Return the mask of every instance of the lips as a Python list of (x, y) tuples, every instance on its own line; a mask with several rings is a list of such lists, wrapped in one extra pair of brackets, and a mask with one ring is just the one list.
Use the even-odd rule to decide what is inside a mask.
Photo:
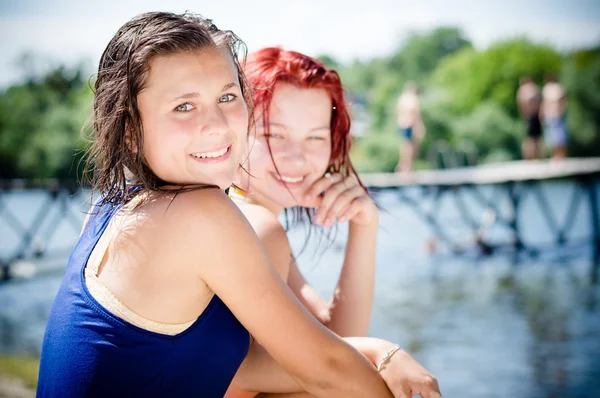
[(231, 151), (231, 145), (228, 146), (208, 151), (191, 153), (190, 156), (195, 160), (204, 163), (214, 163), (219, 162), (225, 160), (230, 157)]
[(279, 184), (288, 188), (288, 189), (295, 188), (302, 186), (307, 176), (308, 175), (296, 176), (291, 176), (283, 174), (284, 175), (279, 175), (276, 173), (271, 173), (273, 177)]
[(291, 177), (280, 175), (276, 175), (276, 179), (277, 178), (282, 181), (288, 183), (297, 183), (303, 181), (305, 177), (304, 176), (296, 177)]

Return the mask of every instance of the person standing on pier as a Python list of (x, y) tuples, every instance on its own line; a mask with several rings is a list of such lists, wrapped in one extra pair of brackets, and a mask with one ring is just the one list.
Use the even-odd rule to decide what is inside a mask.
[(549, 143), (553, 151), (553, 158), (558, 159), (566, 158), (568, 137), (566, 126), (566, 92), (557, 80), (553, 73), (548, 73), (545, 80), (546, 82), (542, 91), (542, 105), (540, 111), (540, 117), (543, 121), (546, 139)]
[(526, 121), (526, 137), (522, 145), (522, 154), (524, 159), (529, 160), (537, 158), (543, 158), (544, 154), (542, 136), (542, 127), (540, 119), (541, 94), (539, 89), (530, 76), (521, 78), (520, 86), (517, 92), (517, 101), (518, 109), (521, 115)]
[(420, 141), (424, 138), (425, 132), (425, 128), (421, 118), (420, 105), (417, 91), (417, 87), (414, 81), (408, 81), (398, 99), (396, 106), (396, 118), (398, 129), (398, 133), (403, 141), (400, 146), (399, 153), (399, 162), (396, 168), (396, 172), (411, 172), (414, 167), (414, 162)]

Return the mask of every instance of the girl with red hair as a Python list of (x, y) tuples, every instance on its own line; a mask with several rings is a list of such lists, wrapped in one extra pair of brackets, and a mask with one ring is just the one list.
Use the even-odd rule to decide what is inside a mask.
[[(378, 220), (377, 208), (354, 170), (349, 157), (351, 143), (350, 128), (351, 121), (341, 81), (336, 71), (326, 67), (319, 61), (302, 54), (277, 48), (264, 48), (248, 56), (245, 72), (253, 91), (255, 132), (249, 134), (249, 154), (244, 166), (246, 172), (239, 172), (235, 186), (229, 189), (230, 195), (250, 222), (271, 260), (291, 289), (310, 313), (324, 325), (342, 337), (366, 336), (370, 320), (374, 289), (374, 274)], [(345, 257), (340, 277), (332, 300), (328, 303), (308, 284), (297, 267), (286, 232), (277, 218), (283, 209), (295, 221), (308, 220), (313, 228), (319, 225), (327, 229), (338, 223), (349, 223)], [(392, 352), (387, 371), (382, 376), (396, 396), (420, 394), (425, 397), (438, 397), (439, 391), (436, 380), (404, 351), (393, 350), (393, 344), (377, 339), (354, 339), (355, 347), (376, 364), (388, 353)], [(252, 397), (256, 393), (242, 393), (233, 381), (226, 397)]]

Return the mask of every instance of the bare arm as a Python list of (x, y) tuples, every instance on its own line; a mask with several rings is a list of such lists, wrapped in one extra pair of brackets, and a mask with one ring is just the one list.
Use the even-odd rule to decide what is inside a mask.
[(374, 275), (377, 227), (377, 222), (367, 226), (350, 225), (343, 267), (333, 296), (330, 302), (325, 301), (308, 283), (302, 275), (294, 261), (290, 266), (288, 284), (290, 288), (313, 315), (329, 328), (341, 336), (366, 336), (371, 316), (374, 291)]
[(526, 115), (524, 109), (523, 93), (523, 89), (521, 86), (517, 91), (516, 97), (517, 107), (518, 110), (520, 115), (523, 117), (527, 116)]
[(366, 336), (368, 331), (372, 309), (374, 292), (374, 278), (376, 243), (378, 224), (376, 220), (369, 225), (365, 226), (350, 223), (348, 240), (346, 245), (344, 262), (341, 273), (333, 298), (330, 311), (331, 317), (328, 325), (330, 329), (342, 336)]
[(292, 261), (287, 282), (289, 287), (311, 314), (323, 324), (328, 327), (331, 319), (331, 304), (328, 302), (314, 289), (309, 284), (305, 279), (299, 269), (295, 261)]
[[(260, 344), (253, 344), (251, 350), (241, 366), (232, 383), (232, 386), (241, 390), (268, 393), (279, 393), (280, 398), (282, 393), (305, 393), (301, 386), (278, 365)], [(365, 356), (374, 365), (378, 363), (382, 357), (393, 345), (383, 340), (371, 338), (346, 338), (344, 340), (355, 348)]]
[(421, 140), (425, 137), (426, 131), (426, 130), (422, 117), (421, 109), (419, 100), (417, 98), (416, 102), (415, 119), (415, 136), (419, 139), (417, 140)]
[(391, 397), (390, 392), (372, 364), (356, 350), (316, 321), (304, 308), (285, 284), (267, 258), (250, 226), (236, 207), (221, 191), (192, 191), (179, 196), (166, 214), (171, 218), (173, 230), (178, 230), (175, 251), (182, 253), (177, 257), (198, 267), (198, 275), (226, 305), (270, 355), (303, 389), (317, 397)]
[[(395, 393), (397, 397), (411, 397), (418, 394), (424, 398), (441, 398), (440, 389), (437, 380), (408, 354), (405, 351), (401, 350), (394, 353), (381, 371), (382, 376), (390, 388)], [(345, 339), (357, 349), (361, 351), (373, 364), (379, 364), (385, 355), (395, 346), (387, 341), (379, 339), (358, 337)], [(285, 393), (281, 394), (264, 392), (257, 397), (265, 398), (269, 397), (276, 398), (308, 398), (313, 396), (309, 393), (303, 392)]]
[(266, 209), (259, 206), (244, 203), (239, 206), (257, 234), (271, 261), (280, 273), (288, 282), (290, 288), (309, 312), (323, 324), (341, 336), (362, 336), (366, 335), (369, 323), (373, 298), (375, 255), (375, 248), (377, 229), (377, 220), (366, 226), (350, 223), (349, 233), (344, 264), (333, 298), (329, 303), (318, 294), (308, 283), (304, 278), (291, 255), (291, 250), (286, 233), (276, 217)]
[[(328, 227), (336, 220), (341, 222), (350, 220), (343, 267), (330, 304), (326, 302), (307, 282), (298, 269), (296, 263), (291, 263), (288, 281), (288, 285), (310, 312), (329, 328), (341, 336), (366, 336), (370, 320), (374, 291), (374, 276), (378, 222), (376, 207), (353, 177), (343, 177), (339, 174), (335, 174), (329, 178), (323, 178), (315, 183), (311, 190), (317, 208), (317, 221)], [(325, 196), (321, 198), (318, 193), (326, 191)]]
[(247, 356), (241, 365), (229, 388), (228, 393), (225, 397), (234, 396), (244, 391), (253, 392), (286, 393), (304, 392), (304, 390), (296, 380), (285, 372), (282, 368), (259, 343), (254, 342)]
[[(322, 323), (327, 324), (330, 319), (330, 305), (305, 281), (293, 260), (290, 267), (290, 248), (286, 233), (276, 217), (266, 209), (256, 205), (240, 204), (240, 208), (255, 229), (269, 256), (282, 276), (289, 274), (288, 282), (302, 291), (298, 296), (301, 302), (311, 310)], [(311, 394), (303, 391), (293, 378), (282, 372), (281, 368), (260, 345), (256, 343), (242, 366), (246, 368), (237, 374), (225, 397), (255, 397), (251, 394), (243, 391), (261, 391), (260, 397), (297, 398), (309, 398)], [(403, 352), (393, 358), (393, 363), (382, 375), (387, 384), (391, 384), (394, 392), (411, 390), (422, 392), (423, 397), (436, 397), (435, 392), (439, 390), (434, 378), (407, 354)], [(380, 360), (394, 345), (378, 338), (344, 338), (374, 364), (378, 364)]]

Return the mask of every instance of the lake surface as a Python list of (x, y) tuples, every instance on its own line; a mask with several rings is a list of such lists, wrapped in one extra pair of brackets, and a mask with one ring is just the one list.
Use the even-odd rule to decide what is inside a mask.
[[(512, 255), (478, 256), (474, 249), (471, 254), (459, 257), (452, 255), (441, 244), (433, 255), (425, 248), (433, 236), (428, 226), (408, 207), (399, 202), (393, 193), (382, 193), (376, 197), (385, 211), (381, 213), (376, 276), (376, 295), (369, 334), (399, 343), (437, 377), (445, 397), (600, 397), (600, 287), (592, 283), (590, 278), (592, 247), (586, 243), (541, 253), (535, 258), (521, 256), (517, 263)], [(34, 277), (0, 283), (0, 352), (38, 354), (49, 310), (60, 283), (62, 269), (78, 234), (78, 225), (83, 219), (85, 195), (72, 197), (73, 220), (60, 216), (60, 226), (53, 226), (48, 215), (47, 227), (54, 233), (46, 246), (40, 238), (39, 247), (47, 247), (48, 257), (35, 262), (39, 269)], [(316, 240), (312, 241), (297, 259), (310, 284), (329, 298), (335, 286), (342, 262), (345, 231), (341, 228), (334, 243), (323, 254)], [(525, 243), (548, 243), (552, 237), (535, 201), (526, 198), (519, 215)], [(15, 192), (4, 197), (4, 205), (25, 225), (31, 222), (46, 196), (45, 192)], [(448, 232), (468, 248), (472, 237), (449, 196), (440, 201), (438, 211)], [(543, 188), (560, 223), (565, 218), (573, 185), (568, 182), (545, 183)], [(583, 200), (569, 238), (579, 242), (591, 234), (589, 206)], [(0, 214), (0, 255), (5, 257), (18, 246), (18, 237)], [(495, 224), (485, 234), (490, 240), (500, 242), (510, 239), (510, 231)], [(304, 242), (305, 232), (301, 227), (289, 233), (293, 246), (299, 250)], [(499, 196), (493, 199), (502, 212), (509, 211), (506, 198)], [(468, 203), (474, 214), (484, 213), (473, 201)], [(489, 189), (486, 196), (496, 195)], [(39, 233), (47, 233), (43, 226)]]

